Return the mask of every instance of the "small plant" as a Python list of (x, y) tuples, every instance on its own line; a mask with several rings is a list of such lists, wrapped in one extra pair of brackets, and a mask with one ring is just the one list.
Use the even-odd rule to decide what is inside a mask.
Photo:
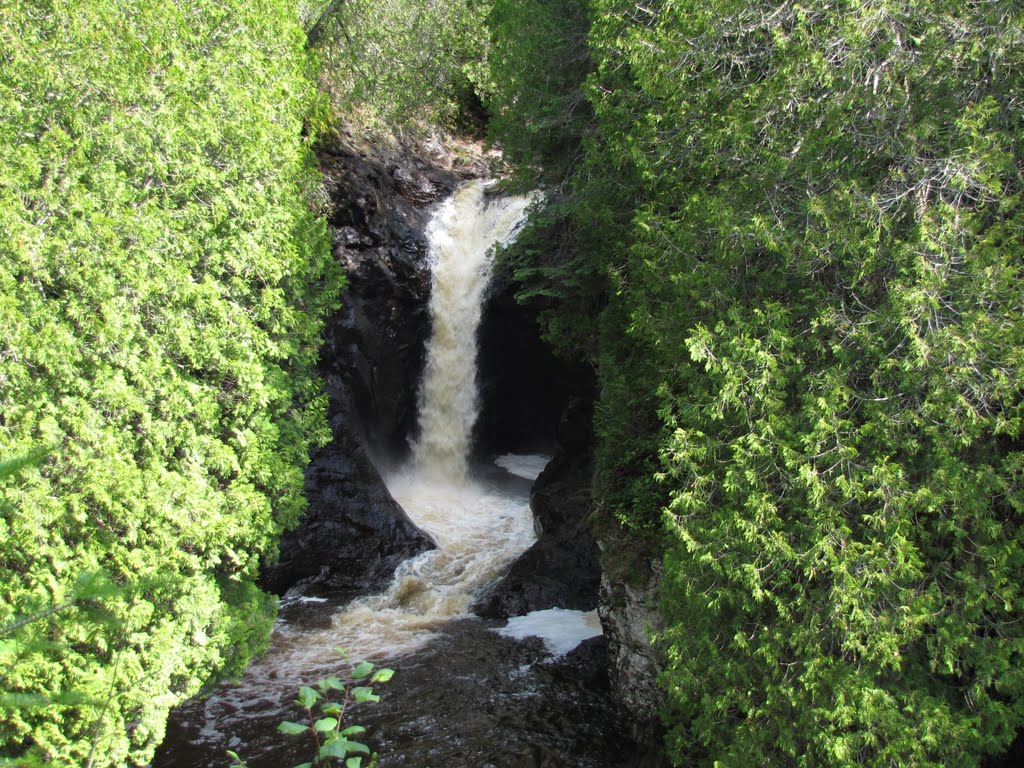
[[(380, 698), (370, 685), (388, 682), (394, 674), (393, 670), (385, 668), (377, 669), (371, 663), (364, 661), (353, 666), (344, 681), (334, 674), (323, 678), (314, 687), (302, 686), (295, 702), (305, 710), (308, 724), (286, 721), (280, 723), (277, 730), (288, 735), (309, 734), (312, 740), (315, 756), (312, 761), (299, 764), (293, 768), (313, 768), (344, 763), (345, 768), (373, 768), (376, 762), (376, 755), (371, 753), (368, 746), (351, 738), (367, 732), (364, 727), (357, 725), (343, 726), (344, 713), (349, 703), (378, 702)], [(227, 754), (234, 760), (230, 768), (248, 768), (236, 752), (228, 750)], [(338, 651), (344, 658), (345, 652), (339, 647)], [(370, 760), (363, 766), (364, 755)]]

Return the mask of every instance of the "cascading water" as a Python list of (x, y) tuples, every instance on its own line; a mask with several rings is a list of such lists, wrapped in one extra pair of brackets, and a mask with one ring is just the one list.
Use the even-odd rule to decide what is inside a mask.
[(460, 187), (435, 216), (428, 230), (433, 278), (431, 300), (432, 339), (429, 343), (420, 404), (420, 436), (414, 451), (414, 472), (448, 483), (463, 483), (466, 476), (470, 436), (478, 412), (476, 371), (476, 334), (480, 322), (482, 303), (490, 272), (489, 251), (496, 243), (507, 244), (524, 220), (529, 197), (486, 199), (484, 182), (476, 181)]
[[(546, 672), (542, 663), (551, 656), (540, 647), (510, 640), (491, 630), (501, 628), (468, 616), (473, 597), (536, 539), (526, 493), (505, 493), (471, 480), (467, 467), (471, 433), (477, 410), (476, 334), (490, 267), (488, 253), (493, 244), (510, 240), (524, 218), (528, 198), (488, 198), (482, 181), (460, 187), (435, 215), (429, 230), (433, 279), (431, 309), (433, 327), (420, 396), (420, 433), (410, 465), (388, 479), (388, 488), (412, 519), (435, 539), (438, 548), (401, 564), (388, 591), (340, 605), (324, 598), (302, 598), (276, 627), (269, 653), (250, 667), (240, 684), (221, 685), (212, 697), (186, 705), (173, 727), (177, 732), (154, 761), (154, 768), (227, 764), (213, 756), (233, 748), (244, 755), (252, 768), (289, 765), (308, 759), (301, 747), (274, 732), (278, 721), (297, 717), (291, 705), (297, 687), (338, 669), (338, 646), (352, 658), (386, 662), (400, 670), (381, 703), (357, 716), (377, 734), (382, 766), (430, 767), (434, 765), (515, 767), (553, 764), (583, 766), (619, 766), (623, 746), (613, 708), (603, 694), (584, 694), (578, 683)], [(512, 474), (535, 478), (546, 458), (508, 455), (497, 462)], [(511, 623), (503, 632), (512, 638), (545, 633), (529, 627), (522, 632)], [(565, 648), (596, 632), (581, 625)], [(582, 743), (593, 757), (579, 752)]]
[(508, 243), (524, 220), (529, 197), (506, 197), (487, 200), (485, 183), (478, 181), (463, 185), (439, 210), (428, 229), (432, 274), (431, 314), (432, 328), (420, 398), (420, 436), (414, 447), (412, 465), (388, 478), (389, 489), (412, 519), (435, 539), (439, 547), (401, 565), (389, 592), (357, 600), (336, 621), (350, 651), (367, 658), (408, 650), (430, 638), (429, 627), (467, 612), (475, 592), (532, 543), (535, 535), (526, 497), (499, 493), (469, 480), (467, 467), (472, 429), (477, 414), (476, 335), (490, 270), (489, 252), (496, 243)]

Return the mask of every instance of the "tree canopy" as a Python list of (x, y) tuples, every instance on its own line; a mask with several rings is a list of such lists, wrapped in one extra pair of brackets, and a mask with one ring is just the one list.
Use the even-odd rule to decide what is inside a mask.
[(323, 399), (314, 374), (321, 314), (335, 304), (341, 283), (327, 246), (324, 223), (311, 210), (317, 179), (302, 124), (318, 103), (297, 13), (291, 2), (200, 1), (191, 3), (23, 0), (0, 8), (0, 432), (0, 457), (43, 456), (0, 479), (0, 757), (68, 766), (144, 764), (161, 739), (167, 711), (214, 676), (238, 671), (266, 641), (275, 603), (254, 585), (259, 560), (273, 554), (277, 535), (303, 510), (302, 471), (310, 449), (327, 438)]
[(487, 29), (484, 20), (489, 4), (486, 0), (435, 0), (426, 3), (413, 0), (334, 0), (314, 4), (308, 40), (319, 55), (320, 81), (344, 121), (375, 134), (431, 132), (442, 126), (463, 130), (476, 120), (480, 93), (487, 91)]
[[(680, 765), (972, 765), (1006, 747), (1024, 719), (1021, 665), (1024, 567), (1020, 484), (1022, 295), (1022, 11), (1013, 2), (878, 1), (816, 5), (728, 0), (699, 3), (594, 0), (584, 21), (593, 69), (577, 86), (594, 110), (569, 187), (554, 203), (590, 224), (547, 250), (529, 237), (509, 258), (539, 294), (558, 294), (554, 330), (597, 324), (600, 509), (666, 554), (661, 608), (669, 627), (662, 634), (671, 754)], [(583, 300), (587, 286), (554, 282), (565, 265), (603, 276), (602, 295)], [(582, 131), (573, 124), (557, 138), (538, 137), (549, 148)], [(522, 125), (508, 127), (512, 145), (529, 140)], [(512, 14), (518, 3), (495, 2)]]

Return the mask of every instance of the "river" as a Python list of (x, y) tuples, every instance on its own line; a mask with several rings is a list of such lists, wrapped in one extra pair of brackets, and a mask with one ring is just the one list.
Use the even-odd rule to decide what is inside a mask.
[(309, 741), (277, 732), (280, 721), (302, 719), (293, 701), (299, 688), (347, 667), (336, 649), (343, 648), (350, 662), (365, 659), (395, 670), (394, 680), (378, 688), (380, 703), (354, 705), (345, 718), (368, 728), (364, 739), (379, 755), (378, 766), (438, 767), (622, 766), (629, 763), (634, 748), (623, 736), (608, 690), (600, 626), (595, 613), (549, 610), (503, 622), (483, 620), (472, 615), (473, 598), (536, 540), (527, 491), (548, 457), (532, 455), (504, 455), (483, 475), (470, 469), (470, 438), (479, 407), (476, 377), (476, 334), (489, 275), (491, 247), (512, 238), (524, 220), (528, 197), (491, 197), (482, 181), (465, 183), (437, 211), (428, 230), (433, 280), (431, 299), (432, 331), (420, 396), (419, 435), (409, 464), (387, 477), (389, 490), (413, 520), (437, 542), (438, 547), (400, 565), (387, 591), (346, 601), (323, 597), (284, 597), (269, 652), (250, 667), (241, 681), (220, 684), (209, 697), (188, 702), (172, 716), (167, 738), (152, 765), (157, 768), (231, 765), (225, 750), (235, 750), (251, 768), (283, 768), (311, 760)]

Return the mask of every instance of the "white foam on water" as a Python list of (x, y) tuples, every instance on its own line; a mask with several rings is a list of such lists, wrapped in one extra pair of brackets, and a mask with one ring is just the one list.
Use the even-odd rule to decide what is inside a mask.
[(531, 480), (535, 480), (551, 460), (551, 456), (536, 454), (505, 454), (495, 459), (494, 463), (514, 475)]
[(439, 547), (400, 564), (389, 589), (381, 594), (359, 598), (335, 618), (335, 627), (343, 638), (342, 642), (353, 656), (372, 658), (381, 654), (393, 656), (421, 645), (432, 637), (431, 629), (449, 620), (470, 615), (469, 609), (478, 590), (494, 579), (536, 539), (527, 497), (500, 494), (470, 482), (459, 485), (442, 483), (411, 472), (390, 479), (388, 483), (393, 495), (414, 522), (433, 537)]
[(585, 612), (558, 608), (531, 612), (526, 615), (509, 619), (506, 627), (495, 630), (501, 635), (517, 639), (524, 639), (528, 637), (537, 637), (543, 640), (546, 650), (556, 658), (563, 656), (574, 649), (585, 640), (602, 635), (603, 631), (596, 611)]

